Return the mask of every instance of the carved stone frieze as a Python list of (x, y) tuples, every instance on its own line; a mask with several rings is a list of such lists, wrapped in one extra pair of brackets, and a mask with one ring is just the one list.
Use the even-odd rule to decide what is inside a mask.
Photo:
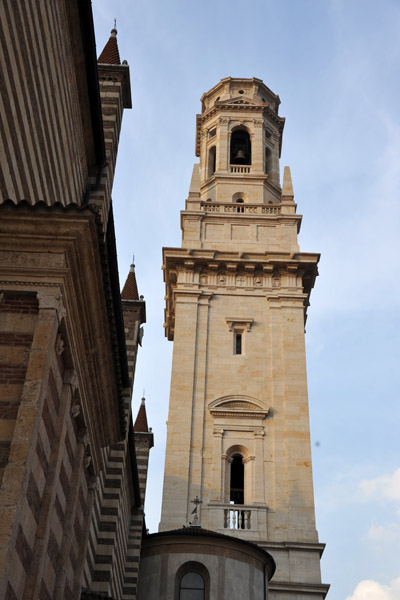
[(61, 268), (65, 266), (65, 255), (62, 253), (58, 253), (38, 252), (32, 253), (0, 250), (0, 265), (3, 266), (18, 267), (51, 268)]

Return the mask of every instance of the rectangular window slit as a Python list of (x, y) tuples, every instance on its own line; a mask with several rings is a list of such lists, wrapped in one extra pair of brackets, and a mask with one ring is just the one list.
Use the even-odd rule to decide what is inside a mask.
[(242, 354), (242, 333), (236, 333), (235, 336), (235, 354)]

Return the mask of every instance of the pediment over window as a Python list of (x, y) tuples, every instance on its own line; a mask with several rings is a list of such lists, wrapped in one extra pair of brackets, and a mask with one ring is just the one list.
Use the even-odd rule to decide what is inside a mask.
[(266, 407), (256, 399), (252, 397), (243, 395), (229, 395), (217, 399), (211, 402), (208, 406), (210, 413), (215, 417), (227, 417), (258, 418), (262, 420), (266, 418), (269, 412), (269, 408)]
[(252, 101), (243, 98), (239, 98), (237, 99), (230, 99), (224, 100), (219, 102), (219, 105), (227, 105), (231, 106), (232, 105), (251, 106), (255, 107), (264, 106), (266, 105)]

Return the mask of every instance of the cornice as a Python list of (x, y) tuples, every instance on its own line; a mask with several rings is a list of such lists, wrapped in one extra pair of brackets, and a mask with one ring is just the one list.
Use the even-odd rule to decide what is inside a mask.
[(291, 582), (286, 582), (270, 581), (268, 585), (269, 592), (284, 592), (292, 594), (296, 592), (300, 594), (314, 594), (325, 598), (329, 590), (330, 586), (329, 584), (315, 583)]
[[(111, 268), (99, 217), (95, 212), (87, 207), (67, 206), (48, 206), (43, 203), (31, 206), (27, 203), (16, 204), (7, 202), (0, 206), (2, 217), (0, 221), (0, 266), (3, 274), (2, 287), (17, 287), (34, 291), (59, 288), (66, 308), (65, 318), (71, 354), (76, 356), (77, 372), (87, 402), (88, 420), (98, 448), (121, 440), (125, 420), (122, 394), (123, 386), (118, 338), (109, 272)], [(94, 358), (93, 338), (99, 349)], [(103, 418), (107, 406), (109, 418)], [(96, 465), (101, 463), (100, 454), (96, 460)], [(100, 412), (98, 406), (105, 406)]]
[(210, 298), (215, 294), (221, 295), (234, 294), (265, 296), (272, 307), (280, 308), (285, 306), (285, 302), (295, 303), (304, 311), (305, 319), (311, 291), (318, 273), (317, 267), (320, 255), (315, 253), (270, 252), (260, 253), (174, 248), (163, 248), (163, 263), (164, 279), (166, 286), (165, 333), (171, 341), (174, 336), (175, 304), (178, 298), (185, 296), (198, 303), (205, 293)]
[(309, 253), (301, 252), (297, 253), (285, 252), (240, 252), (220, 250), (192, 249), (165, 247), (163, 249), (163, 271), (166, 267), (166, 261), (174, 261), (178, 262), (187, 261), (189, 257), (193, 265), (209, 262), (211, 260), (219, 263), (227, 263), (232, 264), (237, 263), (242, 265), (247, 264), (256, 264), (261, 265), (265, 263), (280, 265), (286, 264), (313, 265), (317, 265), (320, 257), (320, 253)]

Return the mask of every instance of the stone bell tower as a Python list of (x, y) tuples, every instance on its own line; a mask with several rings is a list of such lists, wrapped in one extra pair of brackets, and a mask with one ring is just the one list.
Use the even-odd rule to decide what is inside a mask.
[(303, 217), (297, 214), (289, 168), (285, 167), (281, 188), (279, 166), (284, 119), (278, 115), (279, 99), (260, 79), (239, 79), (227, 77), (202, 96), (202, 113), (197, 116), (196, 151), (201, 163), (195, 165), (185, 210), (181, 212), (182, 248), (163, 248), (163, 265), (166, 288), (165, 331), (174, 344), (162, 512), (160, 531), (175, 529), (192, 523), (193, 499), (198, 498), (196, 523), (204, 528), (257, 543), (272, 554), (277, 564), (277, 571), (269, 586), (272, 599), (323, 599), (329, 586), (321, 584), (320, 559), (324, 546), (319, 543), (315, 523), (308, 409), (304, 328), (310, 293), (317, 275), (318, 254), (300, 252), (297, 237)]

